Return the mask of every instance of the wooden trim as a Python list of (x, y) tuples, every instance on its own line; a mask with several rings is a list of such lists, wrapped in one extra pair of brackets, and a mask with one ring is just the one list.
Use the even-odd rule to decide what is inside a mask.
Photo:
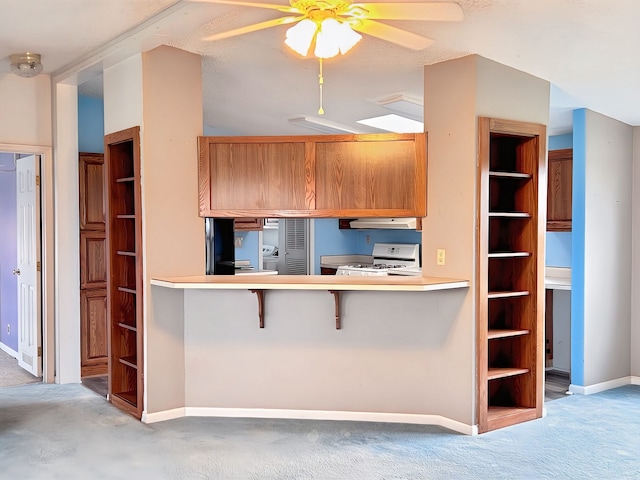
[(476, 283), (477, 287), (476, 316), (476, 377), (477, 393), (476, 412), (479, 431), (484, 431), (488, 424), (488, 388), (486, 374), (488, 370), (488, 328), (486, 321), (488, 314), (488, 234), (488, 227), (489, 209), (487, 200), (489, 189), (489, 182), (488, 178), (490, 151), (490, 119), (481, 117), (478, 121), (478, 143), (477, 162), (479, 170), (477, 192), (477, 219), (476, 240), (477, 256)]
[(209, 144), (216, 143), (238, 143), (240, 139), (244, 143), (307, 143), (305, 142), (318, 143), (353, 142), (364, 141), (403, 141), (415, 139), (417, 135), (424, 135), (423, 133), (417, 134), (405, 134), (383, 133), (381, 134), (347, 134), (325, 135), (299, 135), (277, 136), (214, 136), (216, 137), (206, 136), (198, 137), (198, 141)]
[(198, 173), (199, 195), (199, 214), (201, 217), (210, 216), (215, 216), (208, 213), (211, 211), (211, 189), (210, 180), (211, 174), (210, 167), (211, 163), (209, 145), (209, 137), (198, 137), (199, 161)]

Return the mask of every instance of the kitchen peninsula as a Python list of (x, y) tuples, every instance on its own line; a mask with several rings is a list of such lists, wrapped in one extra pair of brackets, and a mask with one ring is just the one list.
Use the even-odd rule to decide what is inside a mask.
[[(157, 326), (167, 331), (167, 348), (163, 348), (163, 362), (170, 371), (156, 378), (157, 368), (148, 380), (149, 395), (144, 421), (151, 422), (186, 415), (364, 420), (437, 424), (466, 433), (473, 433), (468, 425), (434, 414), (446, 399), (429, 388), (430, 378), (443, 376), (441, 361), (457, 362), (456, 353), (450, 343), (460, 306), (469, 292), (469, 281), (426, 277), (277, 276), (219, 276), (157, 278), (151, 279), (154, 317)], [(337, 329), (333, 319), (340, 314), (342, 329)], [(264, 314), (264, 328), (259, 328), (258, 316)]]

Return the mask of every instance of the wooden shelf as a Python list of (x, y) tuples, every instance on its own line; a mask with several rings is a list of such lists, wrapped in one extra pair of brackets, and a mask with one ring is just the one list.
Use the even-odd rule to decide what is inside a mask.
[(490, 258), (510, 258), (523, 257), (527, 257), (531, 256), (531, 252), (495, 252), (493, 253), (489, 253), (488, 256)]
[(489, 368), (488, 371), (487, 378), (489, 381), (509, 377), (525, 374), (529, 372), (529, 368)]
[(530, 334), (530, 330), (526, 329), (520, 329), (516, 330), (512, 329), (489, 329), (488, 332), (488, 340), (496, 339), (512, 337)]
[(498, 178), (519, 179), (523, 179), (527, 180), (532, 178), (532, 175), (527, 173), (515, 172), (490, 171), (489, 174), (490, 177)]
[(110, 395), (112, 395), (121, 399), (125, 401), (131, 405), (135, 407), (136, 405), (137, 396), (137, 392), (135, 391), (129, 391), (125, 392), (115, 392)]
[(135, 214), (120, 214), (116, 216), (116, 218), (121, 219), (133, 219), (137, 218)]
[(488, 293), (487, 298), (491, 299), (502, 298), (508, 298), (525, 296), (529, 295), (529, 291), (494, 291)]
[(135, 355), (130, 355), (132, 356), (123, 357), (119, 358), (119, 362), (132, 368), (137, 369), (137, 367), (136, 360), (137, 360)]
[(525, 212), (489, 212), (488, 216), (490, 217), (499, 218), (530, 218), (532, 214)]
[(137, 332), (137, 327), (121, 322), (119, 322), (118, 325), (119, 326), (125, 329), (135, 332)]
[(118, 183), (133, 182), (135, 179), (136, 178), (132, 176), (130, 177), (126, 177), (118, 178), (115, 180), (117, 184)]

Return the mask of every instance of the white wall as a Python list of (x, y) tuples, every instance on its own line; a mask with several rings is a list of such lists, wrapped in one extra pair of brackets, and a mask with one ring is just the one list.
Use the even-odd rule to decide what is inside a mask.
[(570, 372), (571, 366), (571, 321), (571, 291), (567, 290), (554, 290), (553, 295), (553, 354), (552, 365), (554, 369), (560, 370), (566, 372)]
[(56, 346), (56, 381), (60, 383), (80, 383), (80, 307), (79, 242), (79, 203), (78, 170), (77, 99), (77, 86), (58, 83), (55, 90), (56, 100), (55, 114), (56, 128), (56, 142), (54, 156), (56, 230), (55, 239), (56, 261), (55, 283), (56, 287)]
[(585, 163), (586, 169), (585, 192), (585, 222), (584, 319), (584, 385), (588, 386), (630, 376), (631, 283), (633, 136), (632, 127), (587, 109), (585, 135)]
[(139, 125), (142, 133), (143, 125), (142, 55), (138, 54), (124, 61), (104, 70), (103, 75), (104, 105), (104, 114), (105, 118), (104, 125), (105, 135)]
[(632, 302), (631, 333), (630, 337), (631, 347), (631, 375), (640, 377), (640, 127), (633, 127), (633, 208), (632, 259)]

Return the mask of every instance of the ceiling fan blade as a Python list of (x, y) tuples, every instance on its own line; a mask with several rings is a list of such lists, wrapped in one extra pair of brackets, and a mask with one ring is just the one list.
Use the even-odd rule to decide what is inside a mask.
[(286, 24), (292, 24), (306, 17), (302, 16), (296, 17), (291, 16), (287, 17), (283, 17), (242, 27), (208, 36), (203, 39), (205, 41), (209, 41), (220, 40), (252, 32), (257, 31), (276, 26)]
[(210, 3), (252, 7), (270, 9), (276, 10), (288, 13), (299, 13), (299, 11), (289, 5), (281, 5), (264, 3), (229, 0), (186, 0), (190, 2), (201, 3)]
[[(350, 10), (356, 18), (399, 20), (418, 20), (441, 21), (462, 21), (464, 17), (463, 11), (457, 3), (449, 2), (440, 3), (430, 2), (424, 3), (358, 3), (351, 5)], [(361, 14), (360, 10), (365, 10)]]
[(411, 32), (387, 25), (376, 21), (363, 19), (353, 23), (351, 27), (355, 30), (410, 49), (417, 50), (421, 50), (433, 44), (433, 40)]

